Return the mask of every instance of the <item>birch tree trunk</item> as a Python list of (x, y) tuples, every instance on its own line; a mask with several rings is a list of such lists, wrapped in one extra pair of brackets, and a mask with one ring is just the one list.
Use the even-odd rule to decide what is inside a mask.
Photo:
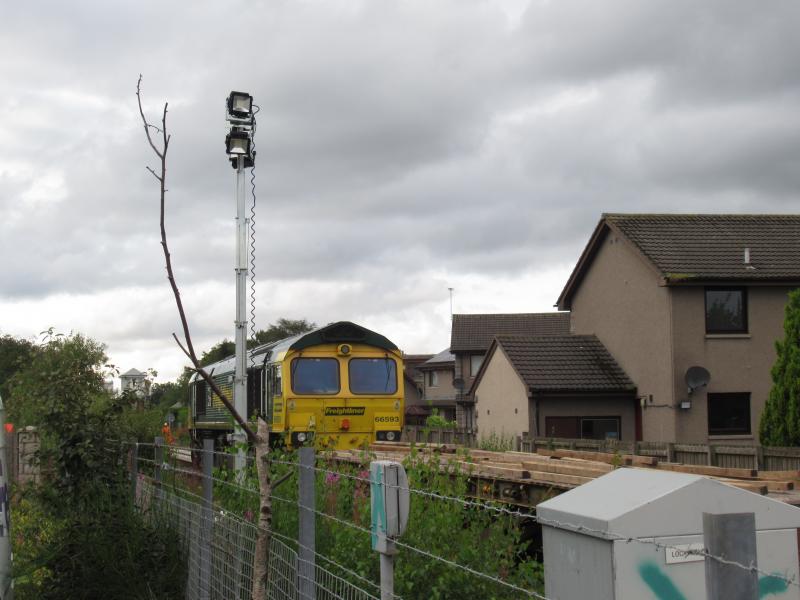
[(257, 433), (258, 440), (255, 445), (255, 458), (258, 474), (260, 503), (259, 510), (257, 538), (254, 556), (253, 572), (254, 576), (252, 599), (257, 600), (266, 600), (267, 596), (270, 532), (272, 521), (269, 451), (269, 429), (265, 420), (259, 418)]
[[(194, 371), (202, 377), (215, 395), (219, 398), (254, 446), (258, 474), (260, 497), (259, 524), (254, 562), (254, 575), (253, 600), (266, 600), (266, 586), (269, 545), (269, 533), (271, 525), (271, 492), (268, 457), (269, 451), (269, 432), (267, 423), (261, 418), (258, 422), (258, 434), (254, 433), (243, 415), (238, 414), (231, 402), (221, 390), (211, 376), (202, 367), (195, 353), (188, 322), (174, 274), (167, 239), (165, 223), (165, 199), (166, 193), (167, 155), (171, 137), (167, 131), (167, 115), (168, 103), (164, 104), (160, 128), (147, 121), (142, 105), (141, 91), (142, 75), (137, 82), (136, 94), (139, 111), (148, 143), (159, 160), (160, 168), (158, 172), (148, 166), (147, 169), (159, 183), (160, 193), (160, 223), (161, 243), (164, 255), (167, 275), (177, 307), (183, 331), (185, 347), (174, 332), (172, 335), (178, 346), (191, 361)], [(161, 135), (161, 148), (154, 141), (151, 131)]]

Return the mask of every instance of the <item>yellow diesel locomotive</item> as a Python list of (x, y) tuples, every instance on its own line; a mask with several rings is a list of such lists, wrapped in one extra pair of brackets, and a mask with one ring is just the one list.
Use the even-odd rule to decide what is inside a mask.
[[(394, 441), (400, 439), (404, 416), (403, 363), (402, 354), (396, 345), (382, 335), (350, 322), (342, 321), (309, 332), (257, 347), (248, 355), (247, 418), (264, 414), (275, 436), (291, 449), (310, 443), (321, 449), (346, 449), (360, 447), (376, 440)], [(194, 441), (210, 437), (218, 440), (221, 446), (233, 428), (233, 421), (220, 400), (212, 394), (205, 382), (195, 374), (190, 383), (190, 427)], [(205, 367), (225, 394), (232, 398), (234, 371), (234, 356)]]

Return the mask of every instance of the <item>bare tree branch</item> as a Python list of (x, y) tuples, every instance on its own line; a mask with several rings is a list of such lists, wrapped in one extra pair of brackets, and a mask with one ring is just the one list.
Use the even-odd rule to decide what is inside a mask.
[(142, 75), (138, 78), (136, 95), (139, 109), (148, 142), (153, 150), (160, 160), (160, 177), (152, 168), (147, 167), (160, 183), (160, 221), (161, 243), (165, 259), (167, 275), (177, 306), (182, 326), (185, 348), (173, 332), (173, 336), (181, 349), (192, 363), (194, 369), (203, 379), (215, 395), (219, 398), (248, 437), (249, 441), (256, 443), (260, 441), (249, 425), (235, 409), (233, 405), (210, 376), (202, 367), (196, 355), (193, 345), (187, 319), (178, 287), (175, 280), (167, 240), (165, 225), (166, 161), (167, 153), (171, 136), (167, 134), (166, 121), (168, 109), (168, 103), (164, 104), (161, 121), (162, 125), (161, 129), (163, 150), (159, 150), (150, 134), (150, 130), (153, 126), (148, 123), (143, 110), (141, 96), (141, 89)]
[(156, 174), (156, 173), (151, 167), (147, 166), (146, 169), (159, 181), (161, 181), (160, 177)]

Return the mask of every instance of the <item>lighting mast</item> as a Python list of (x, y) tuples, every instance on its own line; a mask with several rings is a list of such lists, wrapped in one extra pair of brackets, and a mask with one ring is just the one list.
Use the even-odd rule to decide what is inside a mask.
[[(247, 421), (247, 376), (246, 361), (247, 355), (246, 340), (247, 328), (246, 305), (246, 288), (249, 269), (249, 251), (248, 236), (250, 220), (246, 215), (245, 202), (245, 169), (254, 166), (254, 153), (252, 149), (252, 138), (254, 122), (253, 99), (250, 94), (232, 91), (227, 100), (226, 120), (230, 125), (230, 131), (226, 137), (226, 151), (236, 172), (235, 187), (236, 209), (236, 254), (235, 265), (236, 287), (235, 348), (235, 372), (233, 386), (233, 404), (236, 411), (243, 419)], [(246, 437), (241, 427), (235, 423), (234, 428), (233, 440), (239, 447), (236, 457), (235, 468), (237, 472), (242, 472), (245, 465), (245, 454), (243, 448)]]

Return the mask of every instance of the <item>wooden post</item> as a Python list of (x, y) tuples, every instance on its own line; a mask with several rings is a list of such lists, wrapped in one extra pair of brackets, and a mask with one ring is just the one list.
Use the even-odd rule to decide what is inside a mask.
[[(754, 513), (739, 513), (721, 514), (703, 513), (703, 529), (705, 550), (709, 555), (722, 558), (727, 561), (733, 561), (749, 567), (757, 567), (756, 535)], [(706, 591), (707, 600), (758, 600), (758, 573), (754, 570), (724, 563), (706, 556), (705, 561)]]
[(200, 577), (199, 596), (200, 600), (211, 600), (211, 553), (213, 530), (213, 481), (214, 439), (203, 439), (202, 471), (203, 475), (202, 483), (203, 497), (203, 505), (201, 511), (201, 515), (199, 538), (200, 544), (199, 577)]
[(667, 462), (675, 462), (675, 444), (672, 442), (668, 442), (666, 448)]
[(759, 445), (755, 447), (755, 456), (754, 461), (756, 470), (761, 471), (766, 469), (765, 465), (764, 456), (764, 450), (763, 446)]
[(707, 457), (709, 467), (710, 466), (717, 466), (717, 458), (716, 447), (712, 444), (708, 444)]

